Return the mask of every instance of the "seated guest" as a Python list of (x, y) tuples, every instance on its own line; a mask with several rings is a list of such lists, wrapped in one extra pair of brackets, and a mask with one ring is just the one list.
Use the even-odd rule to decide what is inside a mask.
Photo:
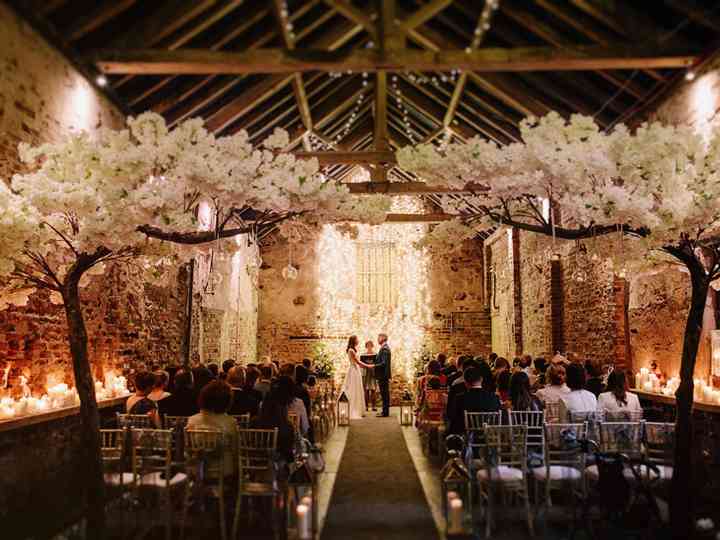
[(279, 373), (280, 376), (284, 376), (292, 378), (294, 378), (295, 374), (295, 364), (287, 362), (281, 365)]
[(447, 359), (446, 364), (443, 370), (443, 373), (447, 378), (448, 383), (451, 379), (451, 377), (457, 370), (456, 361), (455, 357), (452, 356)]
[(585, 386), (586, 389), (594, 394), (596, 398), (605, 390), (602, 378), (602, 368), (600, 362), (597, 360), (588, 360), (585, 365), (588, 378), (587, 378)]
[(501, 402), (504, 403), (508, 402), (510, 399), (510, 392), (509, 394), (511, 376), (510, 371), (506, 369), (502, 369), (496, 376), (496, 383), (497, 393)]
[(263, 398), (263, 394), (259, 391), (255, 389), (255, 386), (260, 377), (260, 370), (256, 367), (248, 367), (245, 371), (245, 381), (243, 389), (249, 394), (255, 397), (259, 404)]
[(226, 359), (222, 364), (222, 371), (220, 375), (220, 378), (225, 379), (227, 379), (229, 373), (232, 368), (235, 367), (235, 361), (231, 359)]
[(491, 352), (488, 358), (488, 362), (492, 370), (496, 370), (496, 361), (498, 357), (497, 353), (493, 352)]
[(510, 365), (508, 361), (503, 357), (496, 357), (494, 364), (494, 374), (497, 380), (498, 375), (504, 371), (510, 371)]
[(467, 390), (457, 396), (448, 412), (449, 432), (455, 434), (465, 433), (465, 412), (496, 412), (500, 410), (500, 402), (497, 395), (485, 387), (485, 381), (491, 380), (491, 373), (487, 364), (480, 367), (472, 366), (465, 370), (464, 384)]
[(566, 371), (564, 367), (560, 363), (552, 366), (547, 370), (548, 385), (540, 389), (536, 392), (536, 396), (544, 403), (552, 402), (556, 402), (568, 394), (570, 390), (565, 383)]
[(203, 387), (214, 379), (211, 371), (207, 367), (203, 365), (198, 366), (193, 368), (193, 374), (195, 385), (195, 389), (198, 396)]
[(250, 393), (245, 388), (245, 369), (239, 365), (231, 368), (228, 374), (226, 382), (230, 385), (233, 395), (233, 402), (227, 414), (236, 415), (250, 414), (251, 417), (255, 417), (258, 413), (260, 401), (255, 393)]
[(155, 375), (146, 371), (136, 373), (134, 380), (135, 388), (135, 393), (128, 398), (126, 402), (126, 413), (134, 415), (147, 415), (151, 417), (152, 421), (156, 426), (160, 427), (160, 421), (157, 403), (149, 398), (148, 395), (153, 389), (156, 379)]
[(619, 413), (635, 411), (643, 411), (637, 395), (628, 391), (627, 379), (624, 371), (616, 369), (609, 374), (608, 378), (607, 391), (600, 394), (598, 401), (598, 410), (609, 413)]
[(212, 375), (213, 379), (217, 379), (219, 374), (219, 368), (217, 364), (216, 363), (212, 363), (207, 366)]
[(288, 387), (274, 386), (262, 403), (258, 417), (250, 425), (255, 429), (269, 429), (278, 428), (277, 452), (288, 462), (292, 461), (295, 441), (295, 431), (288, 418), (288, 403), (293, 399), (292, 395), (287, 394)]
[(200, 412), (188, 418), (187, 428), (219, 431), (225, 435), (224, 448), (223, 469), (226, 476), (232, 476), (236, 471), (238, 430), (237, 421), (227, 413), (232, 403), (232, 391), (230, 386), (223, 381), (213, 381), (205, 386), (201, 392), (199, 398)]
[(456, 370), (448, 376), (447, 381), (448, 386), (452, 385), (457, 379), (462, 377), (462, 374), (466, 357), (462, 355), (458, 357), (456, 364)]
[(287, 405), (288, 414), (296, 414), (298, 418), (300, 434), (306, 436), (309, 430), (309, 421), (307, 411), (302, 400), (296, 397), (296, 386), (293, 380), (287, 376), (279, 376), (272, 384), (272, 388), (276, 388), (280, 390), (280, 395), (284, 395), (290, 396)]
[(510, 389), (509, 393), (510, 397), (511, 409), (519, 411), (542, 411), (542, 403), (530, 392), (530, 380), (527, 374), (523, 371), (519, 371), (512, 374), (510, 381)]
[(174, 390), (172, 394), (158, 403), (159, 410), (162, 416), (184, 416), (188, 417), (196, 414), (199, 410), (197, 404), (197, 398), (194, 389), (194, 383), (192, 371), (180, 369), (175, 373), (174, 384)]
[(169, 380), (169, 374), (163, 370), (159, 370), (154, 373), (155, 379), (155, 383), (152, 390), (148, 395), (148, 398), (156, 402), (168, 397), (170, 393), (166, 391)]
[(566, 369), (566, 382), (570, 392), (560, 398), (560, 418), (566, 421), (570, 421), (570, 413), (583, 413), (596, 412), (597, 408), (597, 399), (594, 394), (585, 389), (585, 369), (582, 365), (575, 363), (570, 363)]
[[(308, 388), (309, 372), (303, 365), (300, 364), (295, 367), (295, 383), (296, 397), (302, 401), (305, 407), (305, 410), (308, 416), (312, 416), (312, 403), (310, 393)], [(308, 431), (308, 438), (310, 441), (314, 441), (314, 436), (311, 422)]]
[(315, 374), (314, 370), (312, 368), (312, 363), (311, 359), (305, 357), (302, 361), (302, 365), (305, 367), (309, 374), (309, 376), (314, 376)]
[(546, 385), (547, 366), (545, 358), (541, 357), (536, 357), (533, 363), (536, 376), (535, 381), (533, 385), (535, 387), (542, 387)]
[(443, 371), (446, 366), (447, 362), (447, 356), (443, 353), (438, 353), (436, 360), (439, 362), (441, 371)]
[(441, 371), (440, 363), (436, 360), (431, 360), (427, 363), (424, 376), (418, 378), (416, 386), (417, 403), (420, 405), (423, 399), (425, 390), (429, 381), (433, 379), (438, 379), (442, 386), (442, 381), (440, 377)]
[(260, 369), (260, 376), (254, 386), (254, 389), (262, 394), (263, 399), (270, 390), (271, 382), (273, 375), (273, 371), (271, 367), (267, 365), (263, 365)]
[(446, 411), (447, 418), (450, 418), (449, 413), (454, 406), (454, 402), (457, 397), (458, 396), (466, 391), (466, 382), (464, 376), (465, 370), (478, 367), (478, 365), (473, 358), (464, 356), (462, 366), (463, 366), (463, 370), (460, 376), (456, 378), (448, 388), (448, 394)]

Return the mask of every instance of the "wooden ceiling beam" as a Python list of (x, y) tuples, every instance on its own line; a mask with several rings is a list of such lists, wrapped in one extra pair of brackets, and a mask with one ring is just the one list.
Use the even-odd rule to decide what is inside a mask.
[(64, 33), (68, 41), (76, 41), (98, 28), (117, 15), (128, 9), (137, 2), (134, 0), (106, 0), (85, 15), (75, 20)]
[(703, 8), (696, 0), (664, 0), (665, 4), (680, 12), (694, 22), (710, 29), (716, 32), (720, 32), (720, 18), (715, 12), (715, 8), (707, 9)]
[(376, 74), (374, 106), (374, 141), (376, 150), (388, 150), (388, 138), (387, 125), (388, 121), (387, 114), (387, 72), (381, 71)]
[(323, 0), (327, 5), (342, 15), (355, 24), (360, 26), (372, 36), (374, 37), (377, 35), (374, 21), (374, 14), (369, 14), (355, 7), (348, 0)]
[(454, 2), (451, 0), (432, 0), (420, 8), (404, 19), (404, 21), (399, 25), (401, 30), (406, 33), (427, 22)]
[(410, 49), (388, 50), (382, 55), (368, 48), (339, 55), (325, 51), (298, 49), (291, 51), (284, 49), (261, 49), (239, 52), (188, 49), (175, 51), (147, 49), (100, 50), (89, 55), (89, 60), (105, 73), (154, 75), (173, 74), (219, 74), (280, 73), (308, 71), (448, 71), (455, 69), (483, 72), (562, 71), (584, 70), (662, 68), (684, 68), (693, 65), (697, 57), (696, 53), (649, 50), (645, 47), (628, 46), (616, 47), (576, 46), (561, 49), (553, 47), (485, 48), (470, 52), (462, 50), (422, 51)]
[(218, 132), (252, 109), (260, 103), (291, 82), (293, 75), (274, 75), (266, 78), (258, 84), (253, 86), (246, 90), (206, 118), (206, 126), (209, 131)]
[(459, 215), (440, 213), (435, 213), (431, 214), (387, 214), (385, 221), (387, 223), (437, 223), (445, 221), (449, 221), (460, 217)]

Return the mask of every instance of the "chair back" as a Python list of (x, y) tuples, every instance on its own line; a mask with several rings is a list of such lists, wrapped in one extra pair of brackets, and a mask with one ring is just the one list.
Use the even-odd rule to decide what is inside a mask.
[(558, 423), (546, 423), (544, 426), (545, 440), (545, 458), (546, 466), (557, 465), (581, 468), (585, 457), (580, 442), (584, 440), (587, 436), (587, 425), (583, 423), (564, 424)]
[(527, 440), (528, 448), (541, 453), (544, 449), (544, 411), (534, 411), (512, 410), (509, 414), (509, 425), (523, 425), (527, 426)]
[(124, 452), (126, 437), (127, 433), (126, 430), (120, 429), (100, 429), (101, 443), (101, 458), (104, 464), (112, 464), (117, 463), (122, 460)]
[(248, 413), (244, 414), (238, 415), (232, 415), (238, 425), (238, 429), (245, 429), (249, 428), (251, 415)]
[(224, 433), (216, 430), (196, 429), (185, 429), (185, 450), (188, 460), (192, 462), (203, 462), (207, 476), (215, 478), (224, 476), (223, 463), (223, 452), (225, 445)]
[(643, 410), (630, 410), (626, 411), (618, 411), (614, 412), (606, 411), (604, 413), (604, 421), (611, 422), (640, 422), (643, 418)]
[(486, 453), (486, 464), (491, 467), (498, 466), (506, 466), (520, 469), (524, 471), (527, 467), (527, 426), (523, 425), (485, 425)]
[(545, 402), (545, 421), (549, 423), (557, 423), (561, 421), (560, 417), (561, 413), (561, 404), (559, 400), (557, 401), (551, 401)]
[(163, 473), (165, 479), (168, 484), (171, 477), (170, 473), (172, 462), (172, 448), (173, 432), (169, 430), (149, 429), (131, 429), (131, 435), (132, 447), (131, 456), (133, 476), (136, 480), (146, 474), (156, 472)]
[(151, 429), (155, 428), (152, 418), (146, 414), (130, 414), (116, 413), (118, 428), (125, 429), (137, 428), (138, 429)]
[(674, 456), (675, 434), (675, 424), (671, 423), (647, 422), (644, 425), (644, 431), (645, 449), (647, 460), (655, 463), (667, 465), (672, 465)]
[(501, 425), (501, 412), (471, 412), (465, 411), (465, 427), (466, 431), (478, 429), (482, 429), (487, 425)]
[(631, 457), (639, 457), (642, 452), (642, 435), (643, 431), (641, 422), (602, 422), (599, 427), (600, 433), (600, 447), (603, 452), (612, 453), (619, 453), (626, 454)]
[(184, 430), (187, 425), (189, 417), (187, 416), (178, 416), (166, 415), (164, 418), (164, 425), (165, 429), (174, 430)]
[(587, 438), (599, 444), (600, 442), (600, 431), (599, 427), (605, 417), (602, 411), (569, 411), (567, 422), (570, 423), (587, 423)]
[(438, 389), (434, 390), (430, 389), (425, 389), (425, 396), (424, 407), (422, 415), (424, 421), (442, 421), (445, 411), (448, 397), (448, 393), (446, 389)]
[(248, 474), (260, 471), (268, 471), (272, 469), (273, 465), (273, 456), (277, 448), (278, 432), (278, 428), (272, 429), (247, 429), (239, 431), (239, 440), (238, 444), (239, 458), (239, 471), (241, 479)]

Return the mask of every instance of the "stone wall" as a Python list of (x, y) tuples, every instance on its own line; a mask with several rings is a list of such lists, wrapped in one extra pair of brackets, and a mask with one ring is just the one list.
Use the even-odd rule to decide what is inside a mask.
[[(293, 253), (293, 264), (298, 270), (298, 278), (294, 280), (283, 279), (282, 270), (288, 265), (289, 255), (287, 243), (276, 237), (262, 251), (263, 264), (260, 274), (260, 290), (258, 326), (258, 354), (281, 360), (298, 361), (305, 357), (312, 357), (314, 348), (320, 343), (325, 343), (334, 351), (339, 372), (345, 372), (344, 346), (351, 333), (358, 333), (361, 341), (365, 338), (375, 339), (374, 331), (362, 327), (349, 290), (354, 290), (354, 284), (343, 282), (337, 286), (337, 298), (325, 298), (319, 292), (321, 273), (340, 272), (339, 280), (345, 279), (342, 274), (353, 269), (324, 267), (326, 257), (316, 235), (295, 247)], [(490, 349), (489, 316), (485, 307), (482, 244), (469, 243), (455, 255), (432, 255), (428, 257), (426, 269), (427, 277), (420, 286), (428, 288), (424, 307), (427, 317), (419, 329), (425, 353), (445, 352), (451, 355), (470, 353), (487, 354)], [(407, 339), (401, 335), (391, 335), (391, 344), (398, 348)], [(338, 303), (337, 310), (330, 309), (328, 303)], [(399, 376), (400, 366), (396, 365), (394, 370)], [(404, 279), (402, 270), (398, 278)]]

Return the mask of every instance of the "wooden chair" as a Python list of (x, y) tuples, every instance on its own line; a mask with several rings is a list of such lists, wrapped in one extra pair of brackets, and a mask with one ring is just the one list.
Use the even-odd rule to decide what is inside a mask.
[(233, 539), (238, 537), (240, 513), (243, 497), (251, 497), (271, 498), (273, 530), (277, 532), (279, 527), (284, 527), (284, 519), (278, 521), (277, 510), (284, 507), (283, 490), (279, 485), (275, 474), (274, 457), (277, 448), (278, 428), (269, 430), (249, 429), (239, 431), (238, 454), (239, 459), (238, 476), (238, 491), (232, 531)]
[[(644, 425), (644, 452), (646, 460), (655, 465), (658, 469), (660, 473), (659, 482), (669, 482), (672, 478), (674, 470), (673, 466), (674, 458), (675, 436), (675, 424), (671, 423), (666, 423), (646, 422)], [(657, 476), (646, 467), (644, 467), (643, 473), (648, 475), (649, 479)]]
[(180, 490), (184, 492), (180, 500), (185, 501), (189, 482), (187, 474), (180, 472), (173, 473), (173, 459), (172, 455), (173, 439), (173, 432), (169, 430), (147, 429), (131, 429), (132, 447), (132, 469), (135, 489), (138, 495), (148, 490), (159, 494), (161, 500), (165, 502), (164, 515), (165, 519), (166, 539), (170, 540), (172, 533), (172, 516), (173, 510), (172, 497), (174, 492)]
[(477, 476), (481, 496), (487, 500), (486, 527), (486, 537), (490, 538), (494, 516), (494, 488), (500, 488), (503, 493), (521, 497), (524, 502), (529, 533), (532, 537), (534, 533), (533, 515), (530, 505), (527, 472), (527, 425), (486, 425), (484, 431), (486, 444), (484, 466), (478, 471)]
[[(601, 422), (599, 426), (600, 451), (606, 453), (618, 453), (626, 455), (632, 459), (640, 458), (642, 454), (642, 445), (643, 423), (639, 422)], [(598, 465), (592, 465), (586, 468), (586, 475), (589, 480), (594, 482), (598, 480), (599, 476)], [(625, 478), (632, 479), (632, 471), (628, 470), (624, 472)]]
[[(199, 429), (186, 429), (185, 434), (185, 451), (187, 456), (188, 470), (195, 470), (194, 478), (195, 492), (203, 497), (209, 496), (218, 500), (221, 539), (226, 540), (227, 536), (227, 525), (225, 517), (225, 470), (224, 466), (226, 441), (223, 433), (219, 431)], [(187, 499), (183, 507), (183, 531), (189, 501)]]
[[(582, 493), (584, 486), (585, 455), (579, 442), (585, 439), (587, 435), (587, 429), (586, 424), (573, 424), (545, 423), (544, 428), (545, 449), (544, 456), (544, 466), (533, 469), (533, 475), (537, 484), (542, 484), (545, 489), (545, 503), (548, 507), (552, 506), (551, 490), (555, 488), (563, 489), (570, 485), (571, 489), (578, 487)], [(576, 501), (574, 490), (572, 494), (573, 505)]]
[(131, 414), (116, 413), (117, 422), (118, 428), (125, 429), (155, 429), (156, 427), (151, 416), (144, 414), (141, 415)]
[(250, 425), (251, 415), (248, 413), (244, 414), (238, 415), (231, 415), (235, 420), (238, 426), (238, 429), (248, 429)]

